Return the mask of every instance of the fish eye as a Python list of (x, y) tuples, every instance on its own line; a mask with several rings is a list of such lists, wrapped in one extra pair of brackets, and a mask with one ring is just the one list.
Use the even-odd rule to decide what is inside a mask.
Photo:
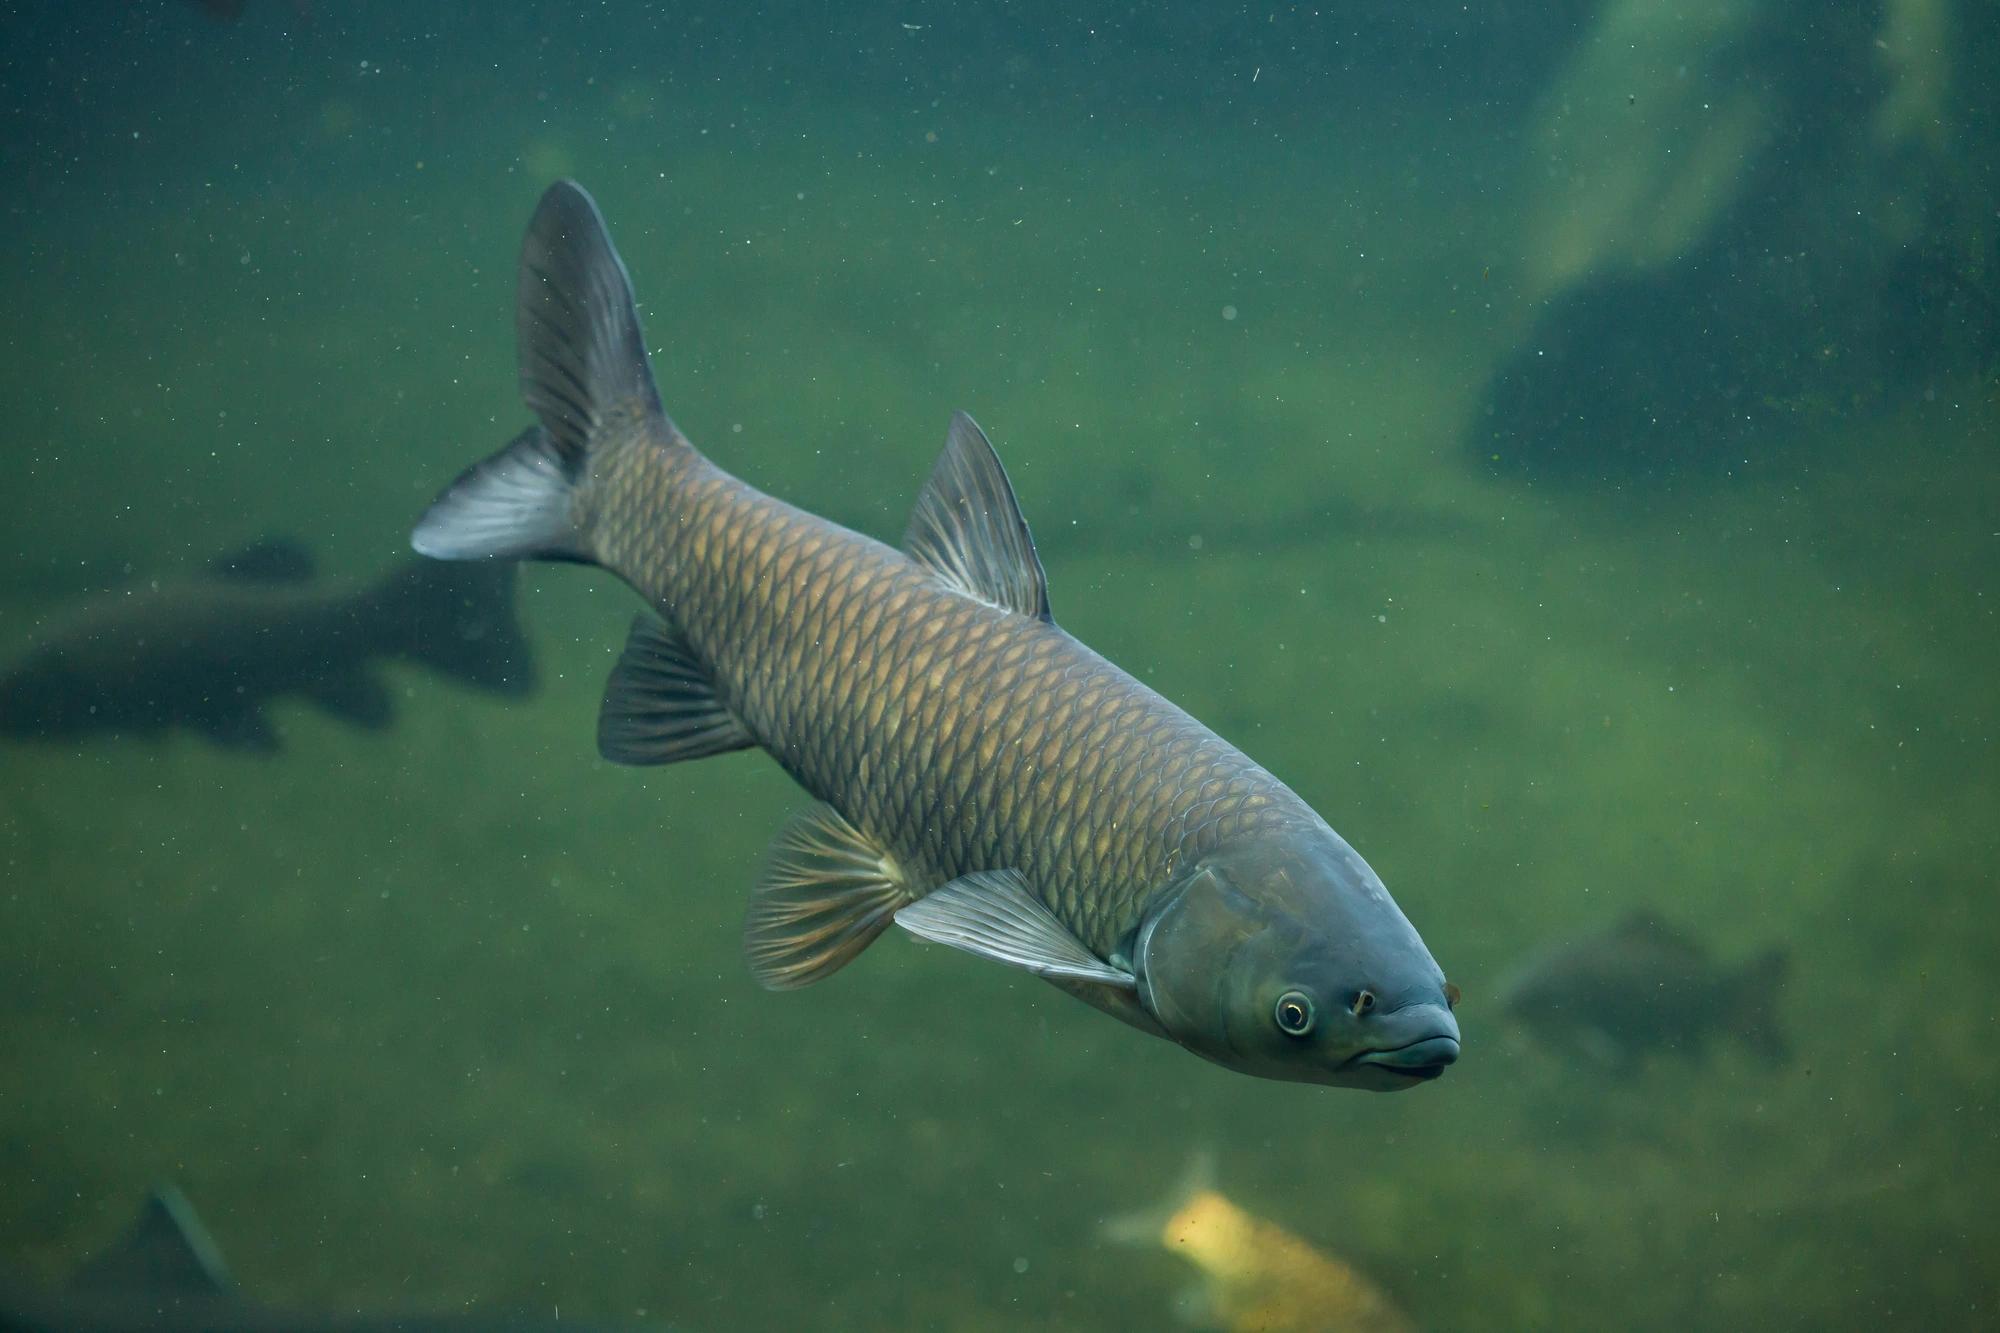
[(1444, 986), (1444, 994), (1449, 1008), (1454, 1010), (1458, 1007), (1461, 997), (1460, 989), (1454, 984), (1447, 982)]
[(1275, 1008), (1275, 1020), (1282, 1031), (1293, 1037), (1302, 1037), (1309, 1033), (1314, 1025), (1315, 1017), (1313, 1002), (1304, 992), (1294, 990), (1285, 992), (1279, 999)]
[(1376, 1005), (1376, 996), (1371, 990), (1363, 989), (1356, 995), (1350, 1011), (1357, 1017), (1361, 1017), (1371, 1011)]

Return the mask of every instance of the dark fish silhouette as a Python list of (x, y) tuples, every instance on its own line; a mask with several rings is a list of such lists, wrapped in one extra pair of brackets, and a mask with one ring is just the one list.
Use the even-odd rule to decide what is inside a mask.
[(280, 747), (263, 705), (280, 696), (304, 696), (345, 721), (373, 729), (388, 725), (393, 709), (388, 689), (371, 668), (380, 659), (407, 659), (499, 694), (522, 695), (534, 687), (533, 659), (514, 612), (515, 573), (503, 564), (448, 567), (420, 560), (402, 564), (372, 585), (315, 581), (310, 556), (292, 543), (269, 540), (213, 562), (205, 575), (104, 594), (49, 624), (26, 653), (0, 674), (0, 735), (24, 739), (73, 739), (97, 733), (153, 734), (183, 725), (228, 748), (269, 753)]
[(398, 1314), (313, 1313), (267, 1307), (239, 1294), (213, 1243), (185, 1199), (172, 1186), (155, 1189), (120, 1239), (85, 1263), (63, 1289), (47, 1289), (0, 1272), (0, 1333), (566, 1333), (586, 1333), (595, 1326), (556, 1316), (545, 1318), (479, 1312)]
[(1032, 973), (1141, 1029), (1231, 1068), (1265, 1077), (1379, 1089), (1406, 1088), (1437, 1076), (1460, 1054), (1452, 988), (1374, 871), (1306, 802), (1229, 743), (1056, 626), (1029, 531), (995, 452), (971, 419), (959, 413), (899, 550), (760, 493), (708, 461), (667, 418), (653, 381), (627, 275), (594, 204), (573, 182), (546, 192), (525, 238), (516, 298), (521, 386), (542, 422), (452, 484), (416, 527), (414, 548), (437, 558), (540, 557), (599, 564), (625, 578), (659, 614), (641, 618), (608, 685), (598, 733), (601, 753), (617, 762), (657, 765), (761, 746), (818, 800), (779, 835), (748, 915), (745, 950), (754, 976), (770, 989), (801, 987), (841, 969), (890, 925)]
[(1609, 1066), (1628, 1069), (1656, 1050), (1699, 1056), (1713, 1037), (1731, 1035), (1761, 1058), (1783, 1062), (1790, 1050), (1777, 1021), (1776, 1003), (1789, 964), (1785, 950), (1774, 947), (1734, 967), (1717, 966), (1698, 942), (1645, 909), (1640, 909), (1601, 933), (1559, 946), (1525, 965), (1501, 990), (1502, 1009), (1537, 1036)]

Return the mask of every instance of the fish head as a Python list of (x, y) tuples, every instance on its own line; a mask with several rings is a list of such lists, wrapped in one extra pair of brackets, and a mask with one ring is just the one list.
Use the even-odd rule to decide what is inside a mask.
[(1225, 845), (1202, 857), (1159, 897), (1134, 936), (1131, 958), (1141, 1000), (1162, 1029), (1188, 1049), (1226, 1067), (1265, 1078), (1395, 1091), (1437, 1078), (1459, 1055), (1460, 1034), (1452, 1009), (1457, 997), (1420, 938), (1372, 870), (1335, 832), (1323, 826), (1267, 834)]

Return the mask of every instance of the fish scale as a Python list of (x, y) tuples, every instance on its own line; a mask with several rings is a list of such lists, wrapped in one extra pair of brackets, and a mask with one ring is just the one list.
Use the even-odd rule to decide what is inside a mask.
[[(1101, 953), (1116, 948), (1175, 865), (1227, 836), (1318, 818), (1282, 783), (1180, 709), (1054, 625), (985, 604), (949, 588), (901, 552), (760, 493), (701, 458), (676, 434), (670, 438), (629, 437), (593, 484), (606, 564), (670, 618), (714, 673), (718, 689), (752, 734), (800, 784), (893, 854), (918, 894), (977, 869), (1017, 868), (1064, 923)], [(653, 505), (644, 525), (618, 520)]]

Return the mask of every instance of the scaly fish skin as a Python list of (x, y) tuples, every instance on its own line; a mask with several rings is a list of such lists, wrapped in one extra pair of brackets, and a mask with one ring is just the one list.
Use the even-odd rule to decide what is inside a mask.
[(1061, 919), (1094, 951), (1109, 956), (1132, 931), (1148, 899), (1172, 880), (1174, 868), (1236, 836), (1320, 823), (1302, 800), (1201, 724), (1059, 628), (955, 593), (897, 550), (755, 491), (683, 446), (669, 451), (636, 441), (604, 475), (603, 513), (631, 512), (625, 494), (660, 498), (649, 522), (603, 526), (602, 558), (677, 626), (709, 665), (721, 697), (759, 743), (805, 788), (882, 843), (912, 882), (941, 885), (970, 871), (1002, 866), (1018, 868)]

